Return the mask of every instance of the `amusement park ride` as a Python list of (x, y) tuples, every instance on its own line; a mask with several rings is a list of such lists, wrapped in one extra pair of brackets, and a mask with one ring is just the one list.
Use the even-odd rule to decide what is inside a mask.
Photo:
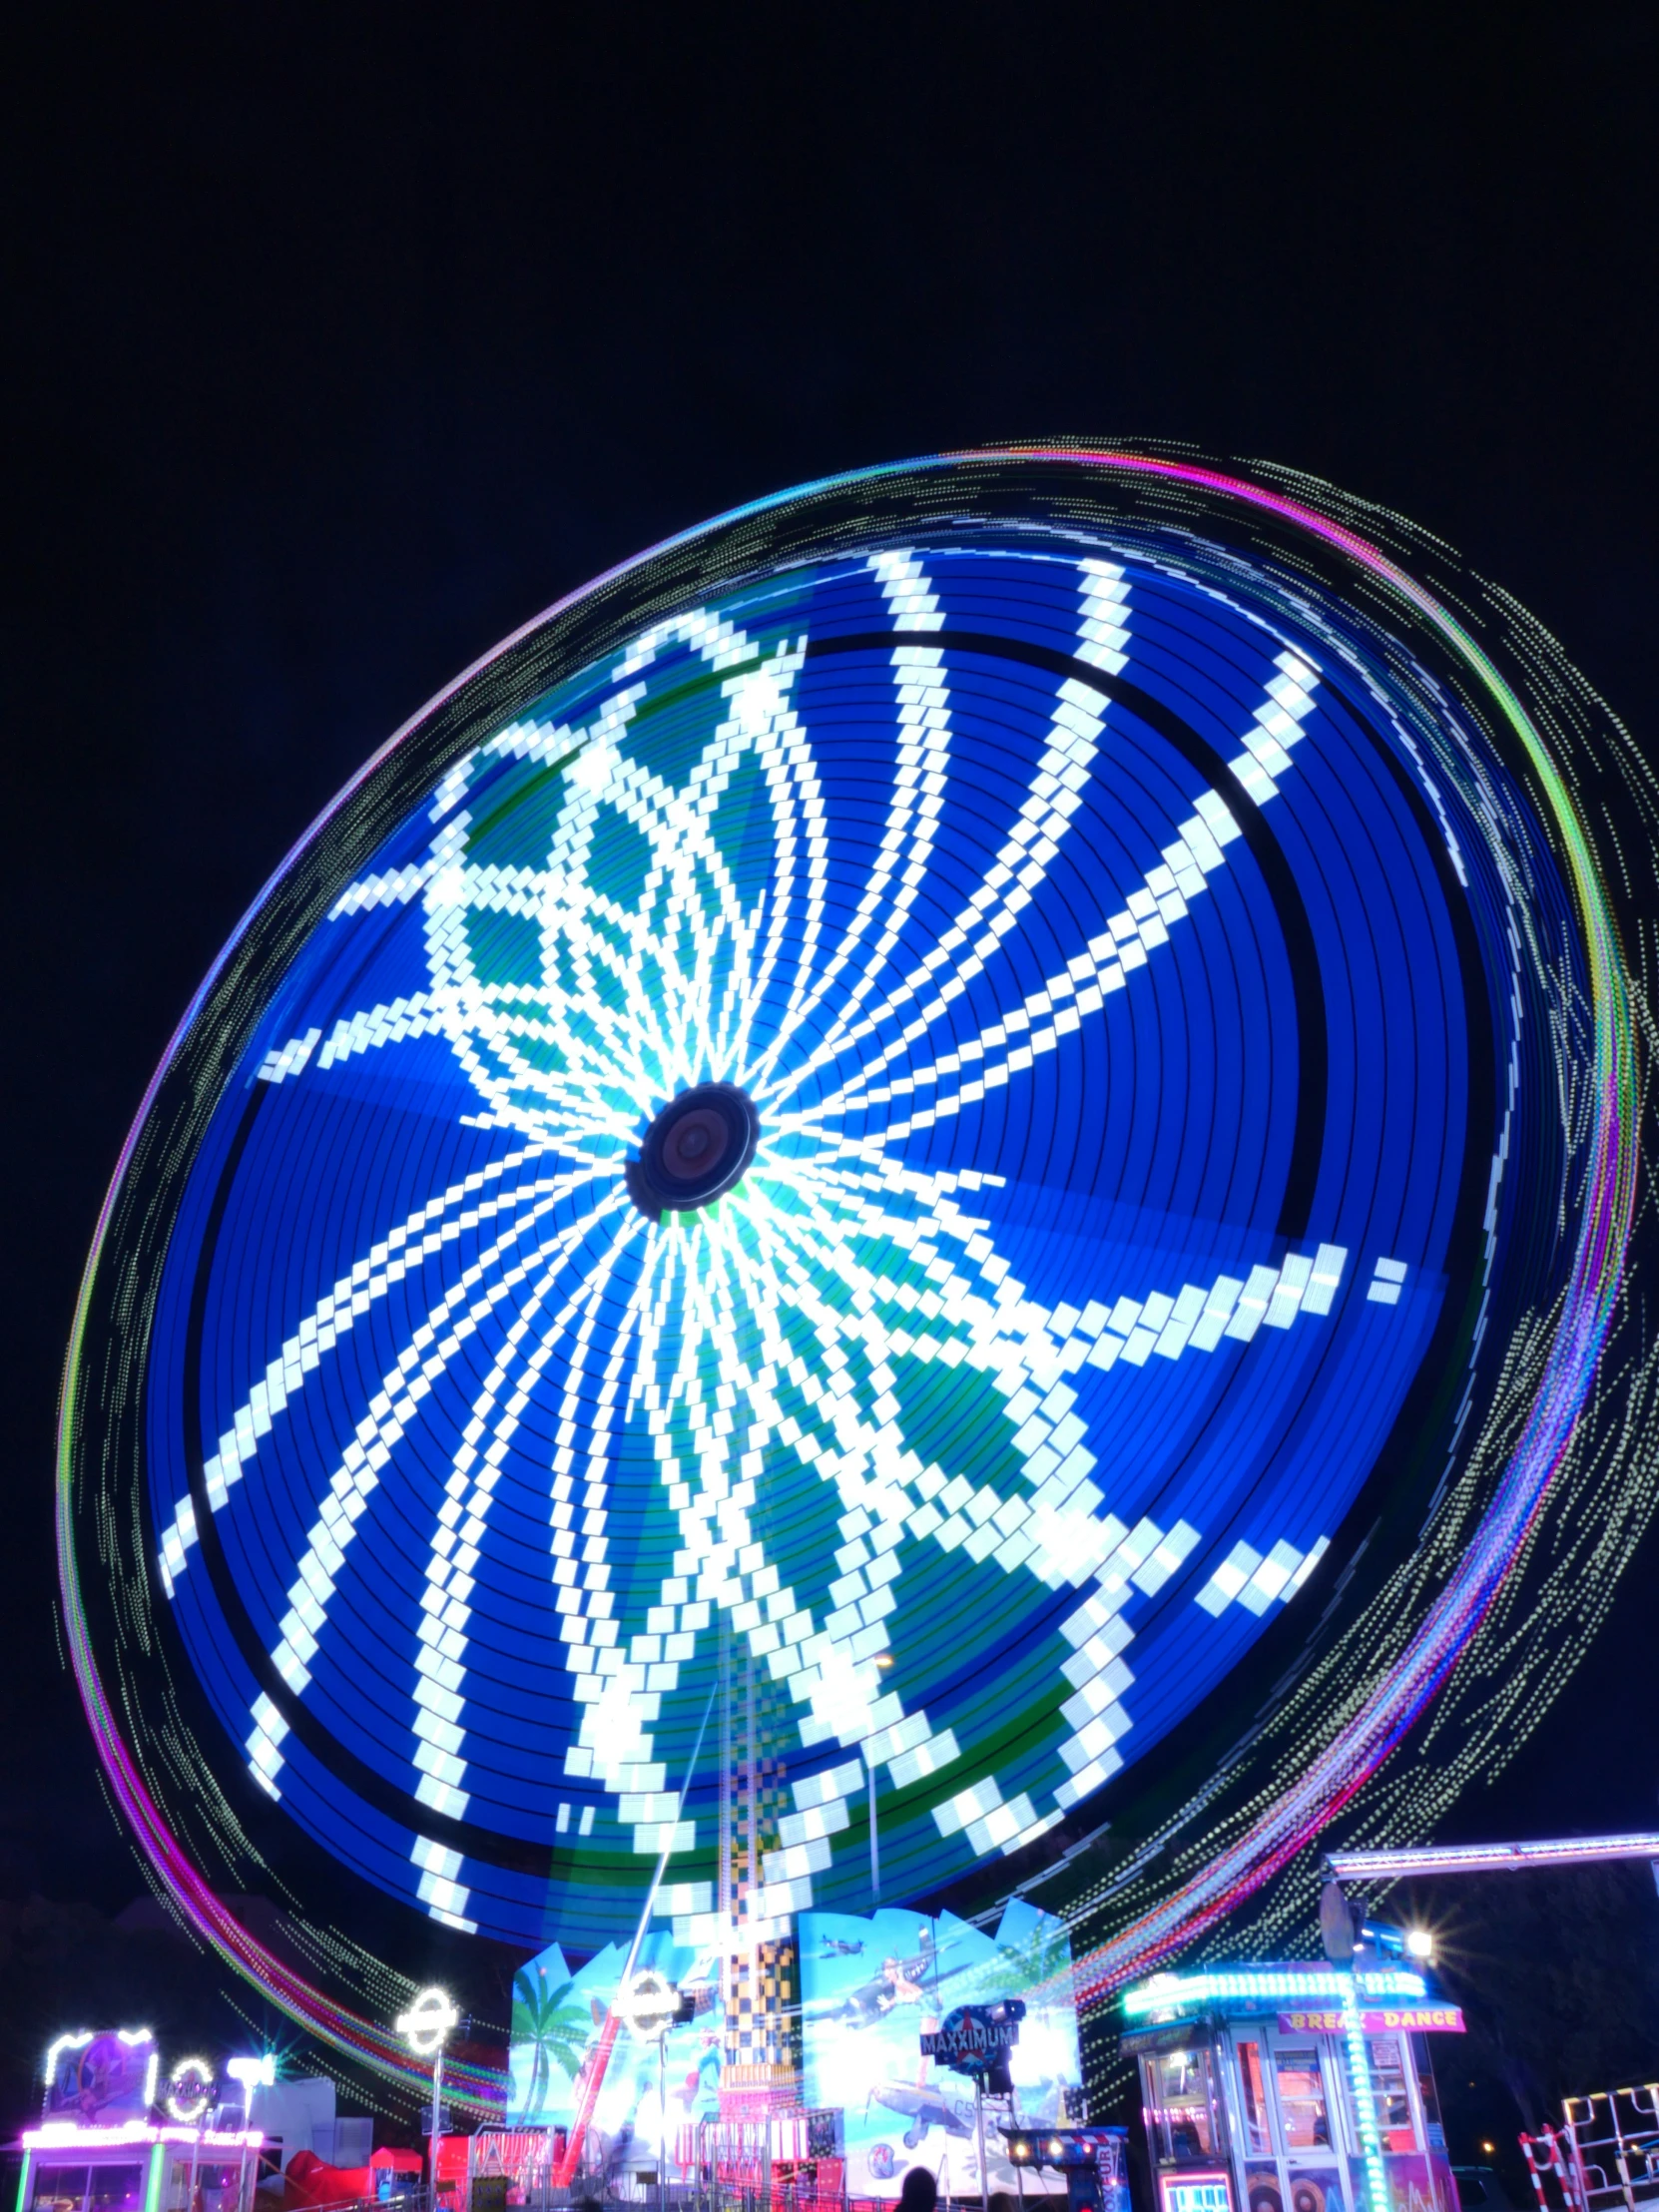
[[(181, 1920), (311, 2041), (429, 2107), (437, 2165), (445, 2099), (477, 2122), (467, 2172), (510, 2187), (779, 2178), (873, 2203), (922, 2166), (958, 2197), (1122, 2191), (1119, 2139), (1083, 2125), (1077, 2005), (1123, 1995), (1167, 2212), (1386, 2212), (1398, 2187), (1452, 2212), (1423, 2034), (1449, 2024), (1418, 1962), (1330, 1896), (1325, 1963), (1154, 1976), (1353, 1801), (1467, 1653), (1601, 1412), (1591, 1385), (1621, 1303), (1636, 1172), (1634, 1028), (1610, 885), (1574, 775), (1593, 739), (1643, 809), (1605, 710), (1544, 639), (1434, 545), (1327, 488), (1161, 452), (1051, 448), (940, 455), (802, 487), (690, 531), (547, 610), (413, 717), (293, 848), (201, 988), (142, 1106), (90, 1254), (63, 1390), (58, 1535), (69, 1654), (112, 1793)], [(1115, 1935), (1085, 1855), (1160, 1743), (1231, 1744), (1244, 1714), (1267, 1713), (1181, 1817), (1248, 1783), (1252, 1816), (1153, 1864)], [(517, 1957), (507, 2075), (448, 2043), (455, 2008), (343, 1936), (359, 1898), (429, 1958)], [(1020, 2002), (1019, 2105), (991, 2135), (935, 2072)], [(279, 1860), (297, 1948), (269, 1946), (224, 1901)], [(1298, 1644), (1318, 1661), (1293, 1703), (1259, 1695)], [(994, 1896), (995, 1933), (934, 1906)], [(1066, 1913), (1039, 1913), (1026, 1892), (1064, 1874)]]

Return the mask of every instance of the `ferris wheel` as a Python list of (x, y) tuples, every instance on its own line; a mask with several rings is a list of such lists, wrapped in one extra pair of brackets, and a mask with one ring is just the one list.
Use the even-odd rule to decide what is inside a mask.
[(1549, 1275), (1525, 1232), (1560, 1116), (1535, 1054), (1545, 959), (1595, 1000), (1594, 927), (1562, 928), (1568, 853), (1547, 802), (1401, 617), (1394, 631), (1281, 551), (1246, 546), (1223, 494), (1194, 483), (1180, 518), (1137, 507), (1072, 458), (1065, 512), (1025, 463), (941, 506), (938, 468), (834, 496), (760, 547), (742, 516), (522, 633), (393, 744), (299, 846), (205, 989), (144, 1117), (95, 1274), (140, 1253), (145, 1321), (127, 1370), (141, 1545), (127, 1565), (170, 1663), (201, 1700), (205, 1759), (239, 1820), (293, 1822), (344, 1872), (463, 1935), (601, 1942), (629, 1928), (665, 1852), (668, 1908), (689, 1940), (715, 1939), (721, 1908), (722, 1757), (692, 1757), (719, 1685), (760, 1703), (776, 1815), (744, 1907), (753, 1931), (864, 1902), (872, 1819), (888, 1897), (927, 1897), (990, 1860), (1026, 1867), (1232, 1682), (1291, 1609), (1313, 1627), (1381, 1494), (1430, 1495), (1503, 1365), (1499, 1330)]

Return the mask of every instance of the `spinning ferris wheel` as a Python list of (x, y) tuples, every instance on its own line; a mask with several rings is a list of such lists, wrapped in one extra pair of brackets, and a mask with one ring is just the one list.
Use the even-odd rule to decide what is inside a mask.
[[(155, 1811), (170, 1761), (144, 1743), (165, 1667), (234, 1821), (294, 1823), (341, 1871), (464, 1935), (598, 1942), (631, 1927), (660, 1854), (677, 1928), (712, 1941), (720, 1915), (721, 1761), (691, 1759), (714, 1686), (740, 1676), (763, 1701), (779, 1813), (745, 1911), (763, 1934), (810, 1906), (861, 1906), (872, 1811), (888, 1896), (923, 1898), (991, 1859), (1019, 1872), (1099, 1820), (1100, 1799), (1228, 1685), (1287, 1608), (1319, 1618), (1380, 1494), (1433, 1495), (1497, 1385), (1510, 1319), (1548, 1290), (1591, 1317), (1605, 1290), (1525, 1237), (1541, 1162), (1560, 1180), (1560, 1107), (1537, 1051), (1551, 1001), (1591, 1010), (1555, 1047), (1592, 1065), (1610, 992), (1562, 796), (1445, 666), (1445, 644), (1403, 599), (1390, 629), (1338, 585), (1352, 548), (1250, 541), (1238, 496), (1188, 470), (1180, 510), (1140, 503), (1137, 477), (1076, 457), (923, 465), (715, 526), (530, 626), (403, 733), (305, 838), (208, 982), (142, 1116), (93, 1268), (75, 1359), (83, 1378), (119, 1336), (125, 1395), (108, 1417), (71, 1391), (65, 1464), (113, 1433), (100, 1481), (129, 1485), (136, 1539), (77, 1644), (84, 1681), (134, 1684), (106, 1746)], [(1621, 1204), (1617, 1131), (1573, 1208)], [(1594, 1357), (1589, 1337), (1546, 1411), (1571, 1421)], [(65, 1529), (78, 1578), (86, 1498)], [(1520, 1538), (1493, 1521), (1491, 1572)]]

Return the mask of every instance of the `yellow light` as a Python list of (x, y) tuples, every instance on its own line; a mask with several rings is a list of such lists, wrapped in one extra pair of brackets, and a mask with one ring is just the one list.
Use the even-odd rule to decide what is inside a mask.
[(1495, 2145), (1492, 2141), (1483, 2140), (1480, 2145), (1482, 2152), (1488, 2155), (1495, 2153)]
[(1434, 1940), (1430, 1932), (1423, 1929), (1412, 1929), (1406, 1932), (1405, 1946), (1407, 1953), (1412, 1957), (1427, 1960), (1432, 1958), (1434, 1950)]

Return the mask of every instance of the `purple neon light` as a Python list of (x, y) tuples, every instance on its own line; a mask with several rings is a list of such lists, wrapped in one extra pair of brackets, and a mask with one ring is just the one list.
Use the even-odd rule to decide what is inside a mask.
[(119, 2126), (87, 2127), (67, 2122), (48, 2122), (23, 2133), (21, 2140), (25, 2150), (95, 2149), (175, 2143), (197, 2145), (213, 2149), (260, 2149), (267, 2140), (261, 2130), (220, 2131), (183, 2125), (156, 2126), (143, 2122), (130, 2122)]

